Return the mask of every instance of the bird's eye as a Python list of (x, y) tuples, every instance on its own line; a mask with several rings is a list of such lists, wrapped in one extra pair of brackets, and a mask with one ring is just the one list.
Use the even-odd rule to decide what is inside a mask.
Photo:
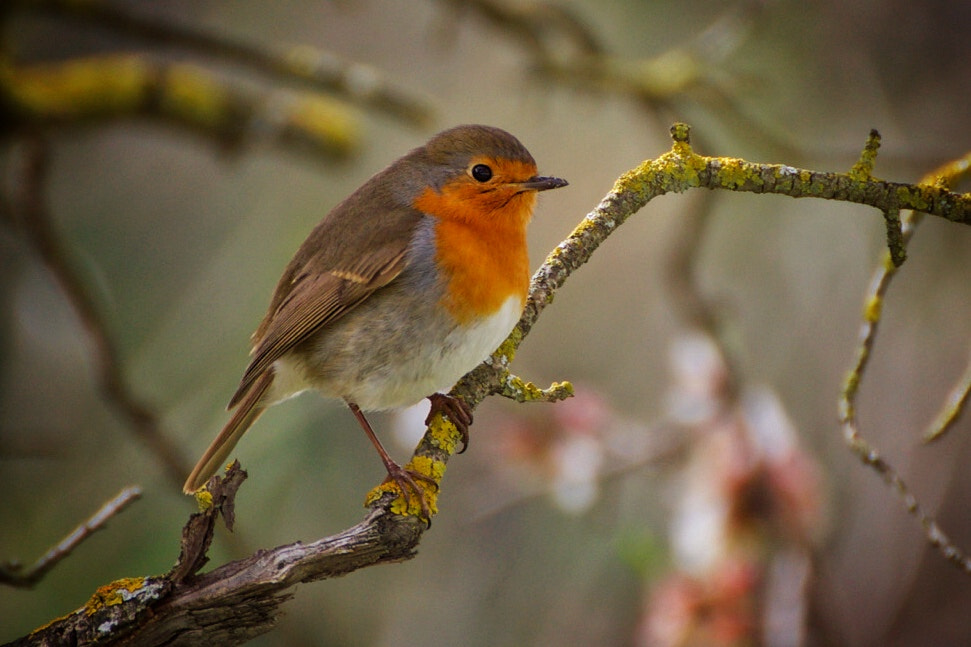
[(490, 180), (493, 175), (492, 169), (488, 166), (484, 164), (476, 164), (471, 170), (471, 175), (476, 181), (484, 183)]

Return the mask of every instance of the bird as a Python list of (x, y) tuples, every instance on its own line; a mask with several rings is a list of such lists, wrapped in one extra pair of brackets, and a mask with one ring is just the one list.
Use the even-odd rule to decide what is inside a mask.
[(437, 411), (449, 417), (460, 433), (465, 451), (472, 417), (468, 403), (444, 393), (499, 346), (519, 321), (526, 302), (530, 278), (526, 232), (539, 192), (568, 185), (564, 179), (538, 175), (536, 161), (520, 141), (503, 129), (482, 125), (460, 125), (441, 132), (381, 170), (331, 210), (310, 233), (286, 267), (272, 295), (268, 310), (252, 337), (251, 359), (228, 406), (232, 416), (203, 454), (183, 485), (185, 494), (197, 493), (228, 458), (239, 439), (268, 407), (310, 389), (345, 402), (379, 454), (387, 472), (404, 497), (414, 492), (421, 503), (422, 516), (430, 522), (430, 510), (418, 481), (432, 479), (399, 466), (386, 451), (363, 413), (411, 406), (428, 397), (432, 405), (426, 425)]

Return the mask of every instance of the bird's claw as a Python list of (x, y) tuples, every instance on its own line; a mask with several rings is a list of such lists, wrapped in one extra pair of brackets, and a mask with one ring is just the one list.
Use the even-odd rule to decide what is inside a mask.
[(421, 517), (430, 529), (432, 515), (425, 489), (417, 483), (418, 479), (425, 482), (437, 490), (440, 485), (431, 477), (402, 467), (396, 463), (387, 466), (388, 475), (384, 482), (393, 482), (401, 492), (401, 496), (408, 506), (410, 502), (412, 493), (416, 496), (420, 504), (421, 510)]
[(431, 408), (425, 420), (425, 426), (429, 425), (435, 414), (440, 413), (449, 418), (459, 432), (463, 447), (458, 453), (464, 453), (469, 445), (469, 427), (473, 422), (472, 408), (464, 399), (440, 393), (427, 396), (431, 403)]

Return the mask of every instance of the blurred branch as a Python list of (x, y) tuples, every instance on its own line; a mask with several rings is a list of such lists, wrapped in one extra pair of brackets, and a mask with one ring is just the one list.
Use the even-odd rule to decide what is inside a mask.
[(715, 84), (714, 66), (730, 56), (745, 39), (764, 6), (763, 2), (756, 0), (735, 1), (720, 17), (685, 44), (652, 58), (628, 59), (609, 54), (601, 40), (570, 7), (552, 2), (508, 2), (504, 0), (448, 0), (448, 4), (456, 10), (473, 13), (498, 29), (514, 37), (517, 43), (530, 51), (536, 69), (558, 81), (583, 87), (595, 86), (635, 96), (646, 101), (666, 101), (697, 86)]
[[(43, 635), (93, 635), (99, 626), (111, 626), (111, 636), (98, 636), (104, 644), (198, 644), (203, 634), (209, 646), (236, 644), (273, 627), (280, 604), (292, 594), (287, 591), (296, 584), (346, 574), (363, 567), (412, 558), (425, 529), (417, 500), (405, 501), (393, 486), (385, 484), (373, 489), (366, 500), (371, 510), (362, 522), (336, 535), (305, 544), (299, 542), (255, 553), (250, 557), (224, 565), (199, 577), (193, 574), (202, 564), (216, 514), (230, 508), (236, 485), (227, 493), (224, 488), (239, 476), (233, 467), (224, 481), (216, 477), (209, 483), (214, 502), (202, 516), (201, 529), (185, 529), (181, 560), (167, 577), (123, 579), (99, 590), (101, 604), (57, 620), (14, 645), (43, 644)], [(549, 256), (533, 277), (525, 312), (511, 335), (489, 359), (465, 376), (451, 392), (474, 408), (487, 396), (504, 392), (514, 354), (558, 289), (622, 223), (657, 196), (699, 187), (841, 200), (884, 208), (889, 201), (903, 207), (919, 203), (931, 213), (965, 224), (971, 211), (971, 197), (949, 193), (940, 186), (895, 184), (877, 180), (864, 173), (855, 178), (847, 174), (823, 173), (776, 165), (756, 164), (737, 159), (701, 157), (690, 149), (687, 125), (672, 126), (673, 150), (622, 175), (604, 199)], [(435, 415), (407, 467), (440, 483), (461, 436), (451, 423)], [(427, 494), (430, 508), (435, 512), (437, 491)]]
[(187, 464), (181, 452), (162, 429), (155, 411), (133, 393), (126, 381), (118, 351), (113, 341), (108, 325), (100, 313), (89, 287), (70, 262), (70, 253), (55, 232), (45, 199), (46, 183), (49, 163), (48, 146), (40, 135), (25, 139), (24, 166), (20, 180), (18, 199), (11, 204), (8, 218), (15, 227), (21, 230), (27, 241), (60, 286), (88, 335), (97, 364), (100, 387), (108, 403), (125, 418), (130, 428), (150, 449), (159, 460), (167, 476), (175, 483), (180, 483), (187, 472)]
[(511, 3), (504, 0), (445, 0), (458, 16), (460, 12), (473, 13), (502, 31), (513, 36), (518, 43), (529, 49), (537, 66), (543, 68), (567, 57), (600, 55), (604, 49), (598, 38), (587, 26), (584, 21), (567, 6), (550, 2), (521, 2)]
[(719, 66), (745, 39), (762, 7), (762, 2), (739, 2), (728, 8), (724, 14), (696, 36), (684, 44), (648, 58), (632, 59), (597, 51), (568, 60), (549, 56), (542, 61), (541, 71), (560, 82), (581, 87), (592, 86), (631, 96), (650, 104), (664, 104), (693, 90), (704, 88), (729, 96), (735, 94), (731, 88), (733, 79), (724, 71), (719, 72)]
[(678, 106), (688, 102), (706, 107), (714, 119), (732, 117), (746, 125), (750, 133), (790, 156), (797, 154), (785, 131), (780, 132), (764, 123), (764, 117), (751, 115), (741, 100), (759, 81), (729, 70), (725, 62), (747, 40), (767, 4), (764, 0), (739, 0), (729, 3), (721, 15), (682, 44), (650, 57), (631, 57), (611, 53), (587, 22), (567, 5), (550, 1), (510, 2), (506, 0), (445, 0), (457, 15), (464, 11), (480, 18), (527, 51), (537, 74), (556, 83), (582, 91), (602, 93), (609, 92), (629, 97), (651, 111), (681, 112)]
[[(924, 442), (930, 442), (943, 437), (960, 417), (971, 398), (971, 360), (964, 373), (948, 396), (939, 414), (924, 433)], [(964, 157), (938, 168), (925, 177), (925, 181), (933, 182), (942, 186), (948, 187), (971, 176), (971, 152)], [(914, 214), (911, 218), (917, 218), (920, 214)]]
[(963, 413), (971, 396), (971, 362), (969, 362), (962, 377), (946, 398), (945, 403), (938, 415), (925, 432), (923, 437), (925, 442), (933, 442), (944, 436), (954, 425)]
[(141, 490), (136, 486), (131, 486), (124, 489), (52, 548), (28, 568), (24, 569), (22, 564), (10, 561), (0, 564), (0, 583), (22, 588), (30, 588), (36, 584), (63, 559), (69, 555), (78, 545), (95, 532), (104, 527), (107, 522), (141, 496)]
[(152, 16), (141, 15), (131, 4), (98, 0), (79, 2), (72, 0), (16, 0), (19, 6), (57, 16), (65, 16), (146, 40), (161, 46), (173, 46), (204, 55), (209, 58), (244, 65), (254, 70), (273, 76), (276, 80), (302, 83), (314, 90), (330, 92), (364, 108), (376, 110), (415, 125), (424, 126), (431, 120), (431, 109), (427, 101), (412, 91), (394, 84), (377, 69), (367, 65), (343, 60), (335, 54), (308, 46), (255, 45), (197, 29), (185, 24), (170, 24)]
[(0, 106), (16, 118), (8, 126), (42, 127), (141, 116), (166, 120), (212, 138), (227, 146), (237, 145), (249, 139), (274, 139), (282, 144), (299, 147), (327, 156), (344, 155), (357, 143), (357, 127), (351, 113), (336, 101), (320, 95), (308, 95), (275, 100), (241, 84), (218, 78), (203, 67), (191, 64), (152, 61), (145, 57), (129, 54), (112, 54), (62, 62), (14, 66), (9, 60), (0, 59)]
[(667, 257), (662, 267), (664, 283), (670, 296), (670, 302), (674, 310), (690, 328), (697, 329), (712, 341), (718, 348), (725, 370), (721, 387), (721, 399), (727, 403), (735, 404), (739, 393), (741, 380), (737, 368), (737, 361), (726, 342), (718, 312), (713, 303), (704, 297), (696, 276), (696, 269), (704, 235), (712, 213), (711, 206), (713, 194), (702, 194), (702, 203), (694, 210), (688, 211), (681, 220), (674, 236), (665, 247)]
[[(856, 417), (856, 401), (860, 385), (869, 362), (881, 319), (884, 300), (891, 283), (905, 255), (905, 249), (925, 214), (918, 211), (907, 211), (899, 220), (899, 233), (893, 236), (898, 246), (896, 257), (893, 248), (887, 250), (872, 279), (864, 301), (864, 313), (855, 360), (845, 379), (839, 402), (840, 421), (846, 443), (859, 460), (876, 471), (896, 492), (909, 512), (922, 526), (928, 541), (947, 559), (971, 574), (971, 557), (952, 542), (920, 504), (900, 475), (860, 433)], [(941, 436), (960, 414), (963, 409), (971, 383), (970, 367), (925, 436), (928, 440)], [(948, 186), (971, 173), (971, 152), (964, 157), (931, 172), (922, 179), (921, 187), (929, 186), (945, 193)], [(954, 221), (967, 223), (967, 215)], [(898, 193), (909, 193), (908, 189), (900, 189)], [(963, 194), (963, 199), (967, 200), (970, 194)], [(863, 174), (869, 176), (869, 167)], [(888, 228), (888, 239), (892, 236)]]
[(664, 284), (670, 294), (670, 299), (678, 315), (688, 324), (696, 328), (712, 333), (718, 329), (717, 315), (711, 303), (702, 296), (696, 277), (696, 268), (705, 232), (711, 219), (711, 199), (714, 194), (702, 194), (703, 203), (696, 208), (687, 210), (679, 222), (673, 238), (665, 246), (665, 258), (662, 265)]

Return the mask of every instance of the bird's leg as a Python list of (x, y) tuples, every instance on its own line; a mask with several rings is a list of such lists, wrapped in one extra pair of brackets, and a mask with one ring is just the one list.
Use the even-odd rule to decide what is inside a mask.
[(414, 493), (419, 499), (423, 517), (430, 525), (431, 519), (431, 512), (425, 496), (425, 491), (417, 484), (416, 479), (422, 480), (437, 488), (438, 484), (433, 478), (404, 468), (393, 460), (380, 442), (360, 408), (355, 403), (347, 402), (348, 406), (354, 414), (362, 428), (379, 454), (388, 474), (386, 481), (391, 480), (397, 485), (405, 501), (408, 501), (409, 491)]
[(447, 416), (461, 434), (462, 448), (458, 453), (465, 452), (469, 444), (469, 427), (473, 422), (472, 409), (463, 399), (440, 393), (436, 393), (427, 397), (431, 403), (431, 408), (425, 420), (425, 426), (429, 425), (435, 414), (440, 413)]

